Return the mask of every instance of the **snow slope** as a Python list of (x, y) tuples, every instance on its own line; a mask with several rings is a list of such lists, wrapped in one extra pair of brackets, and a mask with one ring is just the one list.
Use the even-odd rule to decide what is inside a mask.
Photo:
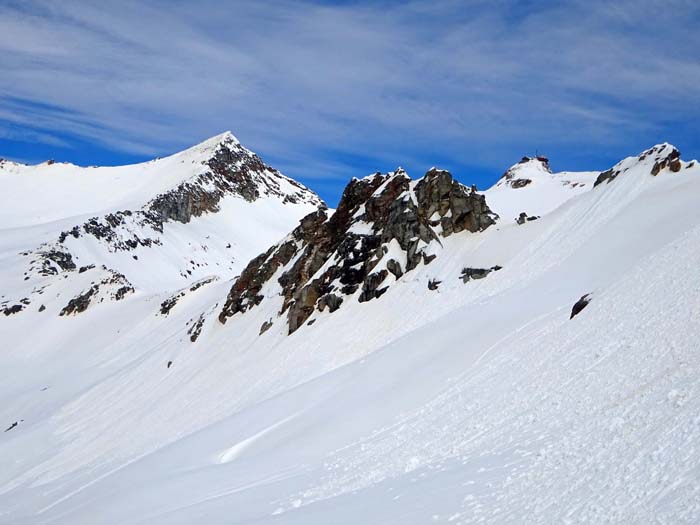
[[(695, 162), (669, 165), (653, 176), (654, 166), (671, 157), (665, 144), (616, 165), (613, 179), (562, 195), (536, 180), (520, 189), (497, 187), (485, 192), (487, 201), (503, 220), (478, 233), (463, 231), (443, 239), (435, 260), (404, 275), (380, 298), (364, 303), (349, 300), (338, 312), (316, 314), (315, 323), (289, 335), (282, 322), (260, 335), (260, 323), (277, 316), (279, 304), (269, 300), (222, 325), (216, 318), (231, 284), (223, 279), (184, 294), (166, 315), (160, 312), (161, 294), (144, 292), (68, 317), (26, 311), (0, 319), (3, 342), (0, 421), (19, 425), (0, 435), (0, 523), (572, 523), (694, 523), (700, 520), (700, 358), (697, 352), (700, 312), (700, 169)], [(541, 186), (540, 209), (528, 210), (512, 196), (512, 209), (541, 215), (540, 219), (520, 225), (503, 218), (496, 194), (514, 194)], [(486, 268), (495, 265), (503, 269), (464, 283), (460, 278), (463, 267)], [(569, 320), (572, 304), (585, 294), (593, 294), (589, 306)], [(196, 319), (202, 319), (201, 335), (192, 344), (188, 333)], [(428, 291), (429, 280), (441, 280), (438, 290)], [(27, 336), (41, 326), (41, 336)]]

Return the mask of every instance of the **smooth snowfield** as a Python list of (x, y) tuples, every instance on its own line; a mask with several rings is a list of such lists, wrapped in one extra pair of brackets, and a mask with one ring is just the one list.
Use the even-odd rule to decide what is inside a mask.
[[(223, 279), (187, 295), (165, 319), (156, 314), (165, 294), (142, 291), (120, 303), (105, 304), (68, 319), (31, 312), (0, 320), (4, 348), (0, 354), (0, 422), (24, 421), (0, 437), (0, 523), (350, 523), (696, 523), (700, 518), (700, 271), (700, 171), (697, 166), (652, 177), (642, 162), (612, 182), (560, 201), (538, 220), (521, 226), (505, 220), (479, 234), (461, 233), (446, 239), (435, 262), (407, 274), (381, 298), (362, 304), (353, 302), (288, 336), (272, 299), (220, 326), (215, 315), (231, 284)], [(458, 279), (463, 267), (485, 268), (498, 264), (504, 269), (467, 284)], [(197, 343), (188, 341), (187, 322), (210, 311)], [(593, 301), (575, 319), (568, 319), (574, 301), (591, 292)], [(273, 328), (259, 336), (261, 322), (274, 318)], [(437, 291), (426, 290), (429, 278), (443, 281)], [(26, 336), (41, 327), (41, 336)]]

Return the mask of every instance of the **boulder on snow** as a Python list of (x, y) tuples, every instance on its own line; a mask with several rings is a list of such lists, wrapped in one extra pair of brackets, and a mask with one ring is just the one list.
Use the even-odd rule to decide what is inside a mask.
[(585, 294), (573, 305), (572, 310), (570, 315), (570, 319), (572, 319), (584, 309), (589, 303), (591, 299), (590, 294)]
[(263, 322), (260, 329), (259, 334), (260, 335), (261, 335), (271, 328), (273, 324), (272, 320), (270, 318), (270, 320)]
[(526, 222), (530, 222), (536, 220), (540, 218), (539, 216), (528, 216), (526, 212), (521, 212), (515, 222), (519, 225), (525, 224)]
[(430, 279), (428, 282), (428, 289), (432, 291), (434, 291), (438, 289), (442, 281), (440, 281), (436, 279)]
[(481, 279), (485, 278), (488, 274), (494, 271), (498, 271), (503, 268), (498, 265), (488, 268), (469, 268), (467, 267), (463, 268), (460, 277), (464, 283), (466, 283), (473, 279)]

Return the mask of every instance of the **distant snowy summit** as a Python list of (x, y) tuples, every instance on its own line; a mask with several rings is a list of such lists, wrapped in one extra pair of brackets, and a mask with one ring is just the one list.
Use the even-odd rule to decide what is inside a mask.
[(80, 313), (93, 304), (107, 300), (120, 301), (136, 291), (157, 292), (177, 289), (199, 280), (228, 279), (239, 273), (249, 259), (284, 235), (301, 217), (325, 204), (314, 192), (264, 163), (257, 155), (244, 147), (229, 131), (172, 156), (130, 166), (84, 168), (65, 163), (47, 163), (31, 166), (8, 162), (0, 163), (0, 186), (4, 198), (0, 213), (1, 226), (23, 234), (8, 268), (9, 274), (5, 281), (15, 283), (3, 290), (0, 307), (5, 312), (18, 313), (29, 308), (66, 315)]

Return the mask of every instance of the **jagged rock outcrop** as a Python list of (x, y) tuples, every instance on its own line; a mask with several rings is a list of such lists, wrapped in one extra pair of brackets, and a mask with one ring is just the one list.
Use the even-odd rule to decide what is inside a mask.
[(219, 317), (222, 323), (232, 316), (260, 304), (265, 298), (264, 287), (274, 281), (281, 287), (282, 303), (279, 315), (286, 314), (290, 333), (298, 329), (317, 311), (333, 312), (342, 306), (349, 296), (356, 296), (357, 301), (364, 302), (376, 299), (386, 292), (390, 284), (421, 264), (429, 264), (435, 257), (442, 238), (464, 231), (475, 232), (483, 230), (495, 222), (497, 216), (490, 211), (483, 196), (455, 181), (449, 172), (433, 168), (417, 181), (412, 181), (402, 169), (385, 175), (378, 173), (363, 179), (353, 179), (346, 188), (335, 213), (320, 209), (304, 218), (296, 229), (283, 241), (251, 261), (232, 287)]

